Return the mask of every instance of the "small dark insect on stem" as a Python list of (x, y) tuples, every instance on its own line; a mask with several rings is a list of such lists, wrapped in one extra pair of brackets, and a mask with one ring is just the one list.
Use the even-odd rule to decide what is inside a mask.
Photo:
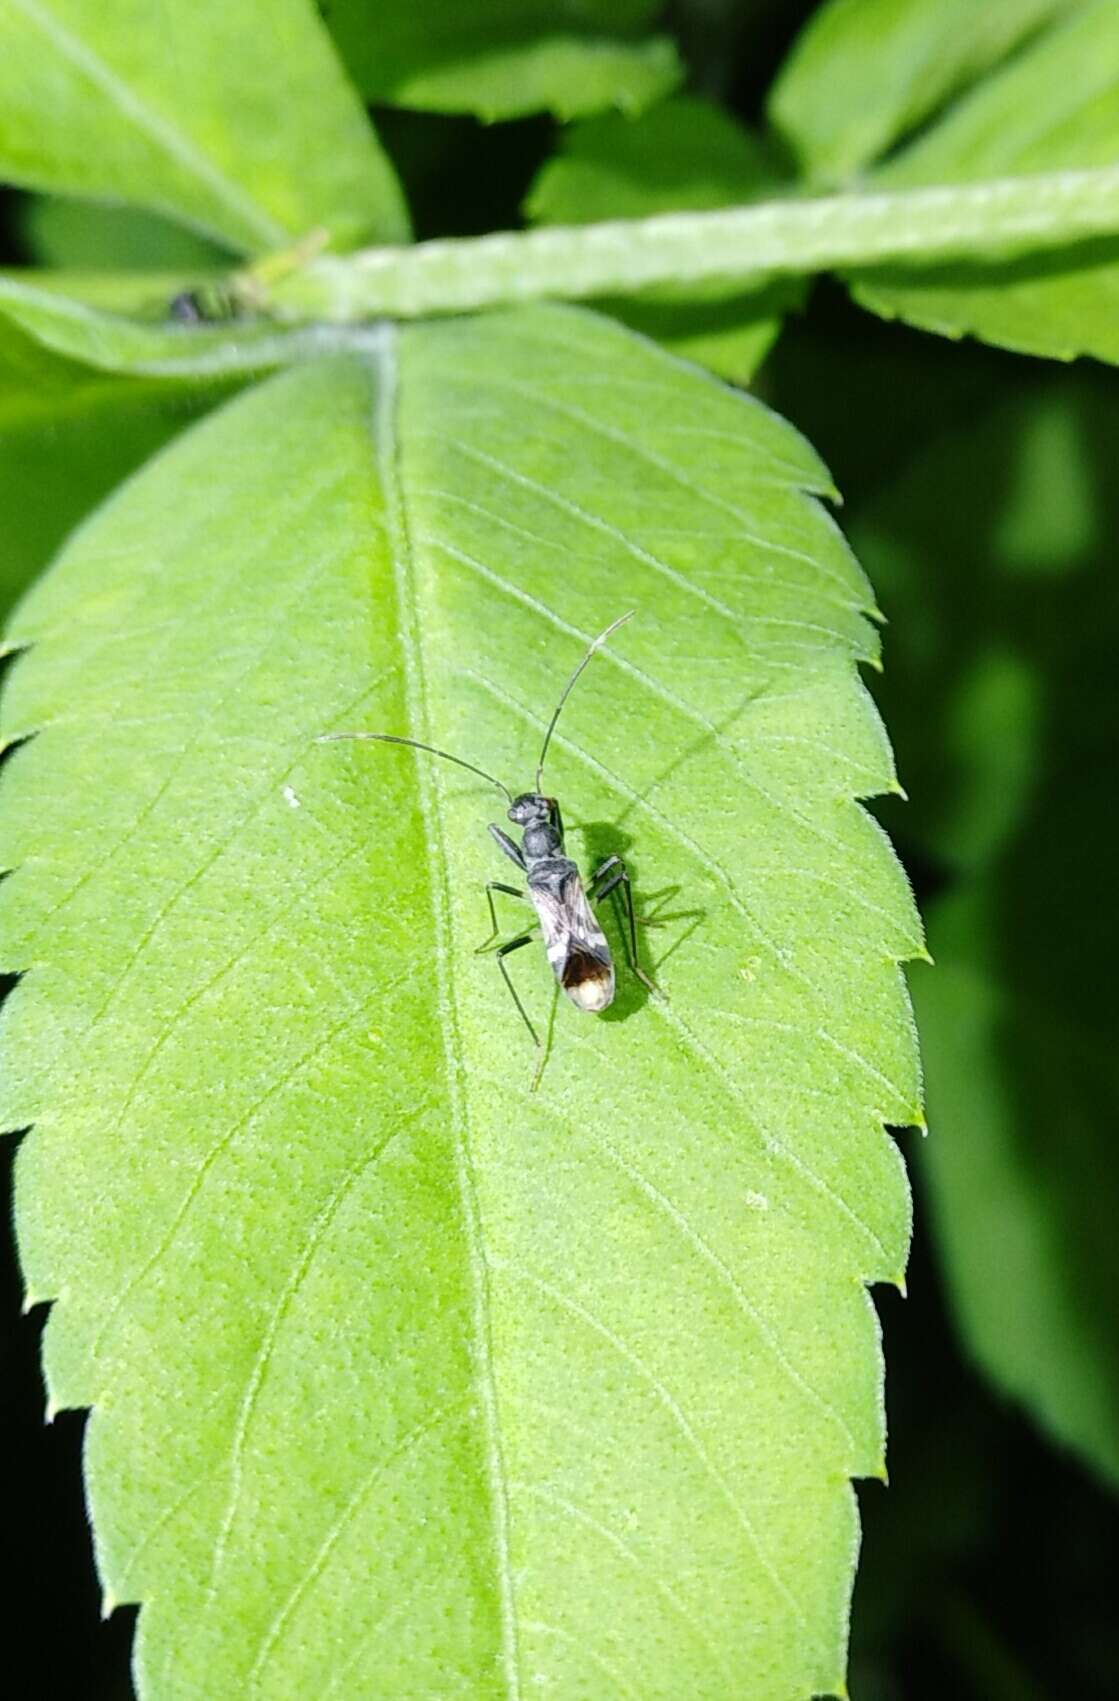
[(315, 258), (329, 244), (330, 232), (317, 226), (292, 247), (263, 257), (249, 266), (222, 277), (209, 280), (180, 292), (167, 304), (167, 317), (181, 325), (217, 324), (267, 312), (271, 288)]

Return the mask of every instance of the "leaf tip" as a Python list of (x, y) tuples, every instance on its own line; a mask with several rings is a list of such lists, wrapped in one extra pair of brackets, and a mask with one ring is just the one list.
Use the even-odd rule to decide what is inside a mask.
[(102, 1621), (106, 1621), (116, 1609), (119, 1601), (107, 1590), (102, 1593), (100, 1608), (100, 1614)]

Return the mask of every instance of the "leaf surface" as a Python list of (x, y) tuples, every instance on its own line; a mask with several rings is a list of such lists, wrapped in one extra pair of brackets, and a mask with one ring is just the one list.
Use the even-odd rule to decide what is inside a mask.
[(771, 120), (791, 145), (807, 175), (828, 183), (842, 182), (875, 160), (952, 95), (998, 62), (1031, 33), (1080, 4), (1083, 0), (985, 0), (978, 6), (968, 0), (831, 0), (813, 11), (773, 87), (769, 102)]
[[(1112, 164), (1119, 159), (1119, 7), (1114, 0), (1094, 0), (1051, 29), (1001, 71), (982, 82), (925, 135), (878, 173), (879, 182), (892, 187), (979, 181), (984, 178)], [(1067, 360), (1084, 353), (1112, 362), (1119, 360), (1119, 242), (1108, 237), (1022, 258), (909, 267), (893, 266), (858, 272), (853, 280), (856, 298), (873, 310), (952, 337), (969, 334), (1018, 351)]]
[(580, 0), (574, 5), (557, 4), (555, 0), (428, 0), (421, 6), (387, 0), (335, 0), (328, 13), (329, 24), (353, 78), (368, 100), (435, 112), (470, 113), (490, 122), (548, 110), (564, 121), (611, 107), (636, 113), (657, 100), (679, 83), (683, 70), (670, 39), (639, 35), (659, 8), (648, 0)]
[(198, 274), (184, 279), (181, 274), (22, 272), (0, 273), (0, 313), (12, 326), (70, 365), (83, 364), (106, 372), (174, 380), (186, 387), (205, 387), (245, 374), (258, 373), (312, 354), (327, 352), (354, 337), (342, 338), (328, 328), (280, 326), (264, 319), (246, 319), (214, 324), (182, 325), (168, 319), (169, 302), (185, 284), (200, 282)]
[[(776, 169), (759, 140), (712, 103), (688, 95), (664, 100), (636, 119), (608, 113), (565, 130), (559, 153), (542, 168), (527, 198), (526, 212), (534, 224), (575, 225), (617, 218), (641, 218), (664, 212), (733, 206), (762, 199), (779, 188)], [(801, 301), (804, 287), (794, 278), (766, 280), (748, 289), (720, 280), (704, 287), (667, 285), (638, 295), (600, 300), (599, 306), (681, 355), (740, 385), (748, 382), (780, 331), (784, 312)]]
[(255, 252), (285, 247), (320, 225), (341, 245), (362, 239), (405, 240), (408, 222), (398, 185), (309, 0), (197, 0), (191, 5), (135, 5), (132, 0), (8, 0), (0, 10), (0, 178), (22, 186), (146, 207), (184, 223), (237, 251)]
[[(545, 308), (385, 332), (365, 352), (279, 374), (182, 437), (83, 528), (16, 619), (5, 734), (38, 733), (7, 767), (3, 961), (28, 970), (5, 1009), (5, 1125), (36, 1125), (18, 1152), (17, 1207), (29, 1293), (54, 1300), (44, 1346), (52, 1405), (92, 1404), (86, 1455), (99, 1563), (110, 1600), (141, 1599), (136, 1661), (143, 1698), (587, 1694), (723, 1701), (746, 1674), (757, 1701), (834, 1691), (841, 1683), (857, 1520), (849, 1477), (884, 1469), (878, 1328), (865, 1282), (901, 1279), (910, 1213), (900, 1157), (881, 1127), (920, 1116), (914, 1039), (898, 961), (922, 948), (905, 877), (856, 798), (893, 785), (890, 751), (854, 668), (877, 653), (865, 581), (813, 493), (830, 486), (808, 445), (780, 420), (594, 314)], [(619, 962), (619, 998), (602, 1019), (561, 1004), (538, 948), (508, 962), (549, 1050), (538, 1093), (529, 1093), (533, 1050), (481, 941), (486, 878), (510, 874), (484, 829), (504, 803), (482, 780), (400, 748), (312, 742), (324, 729), (375, 728), (427, 738), (519, 786), (530, 780), (546, 718), (589, 636), (630, 606), (639, 613), (595, 662), (566, 708), (547, 766), (582, 867), (624, 852), (651, 928), (640, 947), (670, 998), (652, 999)], [(524, 906), (499, 894), (504, 926), (523, 926)]]

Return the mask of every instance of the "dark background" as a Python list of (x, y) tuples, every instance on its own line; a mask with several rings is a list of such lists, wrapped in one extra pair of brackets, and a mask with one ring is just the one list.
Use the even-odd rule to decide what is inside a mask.
[[(921, 1165), (913, 1164), (918, 1220), (906, 1300), (889, 1290), (877, 1294), (885, 1335), (891, 1486), (860, 1484), (864, 1547), (855, 1594), (850, 1685), (853, 1701), (1066, 1701), (1096, 1701), (1119, 1693), (1119, 1632), (1114, 1579), (1119, 1575), (1119, 1507), (1087, 1468), (1046, 1441), (1026, 1416), (999, 1397), (965, 1361), (950, 1315), (924, 1203)], [(79, 1474), (84, 1414), (64, 1413), (45, 1427), (37, 1348), (46, 1308), (23, 1318), (16, 1254), (6, 1218), (0, 1316), (0, 1414), (9, 1579), (4, 1591), (6, 1671), (35, 1670), (35, 1695), (125, 1701), (134, 1610), (122, 1609), (103, 1624)], [(854, 516), (888, 478), (987, 397), (1047, 379), (1042, 364), (885, 325), (854, 309), (838, 285), (817, 285), (802, 316), (793, 317), (758, 378), (757, 390), (805, 431), (829, 464)], [(376, 114), (381, 133), (406, 182), (419, 237), (515, 226), (522, 197), (556, 137), (547, 118), (485, 128), (470, 121), (389, 112)], [(673, 20), (700, 87), (750, 121), (808, 5), (765, 0), (679, 5)], [(942, 891), (950, 878), (891, 809), (888, 819), (923, 906)], [(0, 196), (0, 263), (29, 261), (25, 196)], [(910, 715), (890, 719), (903, 781), (921, 761)], [(74, 495), (74, 514), (41, 516), (44, 538), (98, 499), (95, 480)], [(17, 1144), (13, 1139), (2, 1146), (5, 1183)], [(911, 1159), (920, 1139), (911, 1132), (899, 1136)]]

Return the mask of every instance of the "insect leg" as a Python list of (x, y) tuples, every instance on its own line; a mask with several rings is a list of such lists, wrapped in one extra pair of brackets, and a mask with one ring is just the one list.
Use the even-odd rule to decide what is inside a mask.
[(558, 834), (561, 846), (565, 843), (565, 834), (561, 809), (558, 801), (553, 799), (550, 812), (553, 826)]
[(488, 829), (501, 850), (515, 863), (522, 872), (527, 872), (522, 851), (510, 837), (501, 828), (494, 824), (490, 824)]
[(654, 993), (661, 991), (640, 966), (637, 953), (636, 920), (633, 904), (631, 881), (624, 861), (617, 854), (607, 858), (594, 872), (591, 879), (591, 900), (595, 903), (620, 890), (625, 906), (628, 929), (628, 948), (629, 965), (633, 973)]
[(496, 890), (521, 899), (527, 899), (527, 894), (519, 889), (499, 881), (491, 880), (486, 882), (485, 888), (491, 919), (491, 932), (483, 943), (476, 948), (476, 954), (482, 954), (488, 949), (500, 931), (492, 893)]
[[(620, 867), (624, 868), (621, 857), (616, 853), (605, 858), (593, 872), (590, 877), (589, 886), (589, 894), (595, 902), (606, 892), (596, 892), (595, 889), (607, 874), (612, 870)], [(611, 881), (607, 890), (612, 888), (616, 881)]]
[(540, 1040), (511, 979), (504, 960), (507, 955), (532, 941), (536, 932), (535, 928), (518, 936), (499, 947), (496, 953), (498, 964), (514, 1002), (536, 1046), (540, 1047)]

